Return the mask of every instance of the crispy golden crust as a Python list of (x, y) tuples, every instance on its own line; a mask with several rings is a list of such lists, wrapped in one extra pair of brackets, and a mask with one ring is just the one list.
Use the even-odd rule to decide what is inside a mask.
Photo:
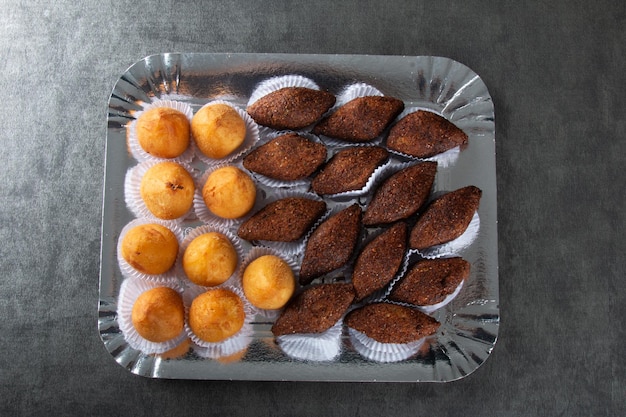
[(208, 287), (216, 286), (225, 282), (236, 270), (238, 263), (238, 255), (236, 250), (229, 238), (224, 234), (217, 232), (208, 232), (194, 238), (185, 249), (182, 259), (182, 265), (186, 276), (195, 284)]
[(474, 186), (468, 186), (445, 194), (432, 202), (418, 219), (410, 234), (410, 247), (414, 249), (423, 249), (448, 242), (462, 235), (467, 228), (474, 214), (478, 208), (482, 193), (480, 189)]
[(449, 295), (453, 293), (460, 283), (469, 277), (471, 264), (458, 256), (453, 258), (435, 259), (426, 259), (419, 262), (412, 266), (405, 277), (401, 281), (395, 285), (389, 296), (390, 300), (402, 302), (420, 306), (424, 306), (433, 305), (442, 302)]
[(231, 154), (244, 142), (247, 131), (245, 122), (238, 112), (234, 108), (226, 104), (218, 103), (202, 107), (193, 117), (191, 125), (192, 135), (197, 146), (201, 153), (210, 158), (218, 159), (223, 158)]
[(324, 113), (328, 111), (334, 104), (336, 99), (334, 95), (326, 91), (322, 91), (301, 87), (286, 87), (273, 92), (261, 98), (247, 108), (247, 112), (258, 124), (270, 127), (277, 130), (288, 129), (294, 130), (301, 129), (314, 123), (320, 119)]
[(361, 146), (342, 150), (335, 154), (315, 177), (311, 184), (313, 191), (319, 194), (326, 195), (336, 194), (354, 190), (358, 190), (364, 187), (376, 168), (386, 160), (388, 156), (387, 150), (381, 147), (375, 146)]
[(354, 293), (352, 284), (322, 284), (308, 288), (291, 300), (272, 327), (272, 332), (275, 336), (310, 333), (321, 333), (332, 327), (344, 314), (354, 299)]
[(313, 133), (352, 142), (365, 142), (370, 141), (382, 134), (383, 130), (404, 110), (404, 103), (396, 98), (380, 96), (367, 96), (353, 99), (319, 122), (313, 129)]
[(257, 258), (247, 265), (242, 276), (242, 287), (245, 295), (252, 305), (259, 308), (273, 310), (281, 308), (289, 301), (295, 290), (295, 278), (292, 270), (288, 263), (280, 257), (273, 255), (265, 255)]
[(300, 239), (313, 225), (322, 215), (326, 210), (326, 202), (306, 198), (294, 197), (283, 198), (267, 205), (239, 226), (238, 233), (239, 237), (248, 240), (260, 240), (290, 242)]
[(326, 220), (316, 228), (307, 242), (301, 267), (299, 280), (302, 285), (308, 284), (314, 279), (334, 270), (347, 263), (354, 251), (358, 240), (361, 226), (361, 209), (357, 204), (353, 204)]
[(210, 173), (202, 190), (203, 199), (208, 209), (214, 214), (220, 217), (225, 218), (232, 219), (241, 217), (245, 215), (253, 208), (256, 198), (256, 187), (254, 182), (250, 176), (240, 169), (234, 166), (226, 166), (217, 169)]
[(232, 336), (238, 332), (243, 327), (245, 319), (245, 312), (243, 302), (239, 296), (230, 290), (222, 288), (218, 288), (209, 290), (195, 298), (190, 306), (188, 315), (189, 325), (191, 329), (197, 337), (206, 342), (219, 342)]
[(157, 107), (146, 111), (140, 115), (136, 123), (136, 131), (137, 139), (141, 147), (148, 153), (160, 158), (174, 158), (180, 156), (188, 148), (190, 141), (190, 124), (185, 114), (175, 109), (164, 107)]
[(127, 232), (121, 244), (121, 255), (134, 269), (147, 274), (163, 274), (173, 267), (177, 257), (179, 248), (178, 240), (173, 232), (164, 226), (157, 224), (142, 224), (134, 227)]
[(417, 212), (427, 200), (433, 184), (438, 165), (434, 162), (423, 162), (404, 169), (394, 174), (384, 181), (375, 193), (363, 216), (363, 223), (367, 225), (384, 224), (406, 219)]
[(176, 219), (186, 214), (190, 209), (193, 204), (193, 200), (195, 188), (194, 180), (184, 167), (174, 162), (167, 161), (156, 164), (147, 170), (142, 179), (140, 185), (140, 194), (146, 206), (151, 213), (158, 218), (168, 220)]
[(399, 222), (378, 236), (366, 245), (357, 258), (354, 269), (352, 280), (358, 300), (360, 300), (383, 288), (391, 281), (398, 271), (401, 265), (406, 249), (407, 228), (405, 223)]
[(345, 321), (348, 327), (358, 331), (379, 342), (384, 343), (407, 343), (415, 341), (435, 333), (440, 325), (435, 319), (417, 310), (407, 307), (386, 303), (376, 303), (367, 305), (356, 310), (351, 311), (346, 317)]
[(421, 158), (425, 158), (433, 156), (458, 146), (466, 144), (468, 140), (467, 136), (464, 132), (451, 122), (444, 118), (434, 113), (427, 111), (416, 111), (404, 117), (391, 128), (387, 141), (388, 148), (399, 152)]
[(315, 172), (325, 162), (327, 153), (326, 148), (323, 144), (314, 142), (295, 133), (288, 133), (277, 137), (250, 152), (243, 160), (244, 167), (249, 170), (278, 180), (291, 181), (306, 178)]
[(146, 291), (139, 295), (133, 306), (131, 316), (133, 325), (137, 332), (144, 338), (153, 342), (164, 342), (174, 338), (180, 334), (183, 330), (184, 322), (184, 306), (182, 298), (178, 292), (168, 287), (157, 287)]

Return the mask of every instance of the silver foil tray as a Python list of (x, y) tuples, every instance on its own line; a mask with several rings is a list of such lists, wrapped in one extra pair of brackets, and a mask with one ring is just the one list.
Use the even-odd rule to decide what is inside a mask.
[[(226, 380), (380, 381), (422, 381), (445, 382), (462, 378), (477, 369), (489, 356), (497, 340), (499, 319), (496, 174), (495, 163), (495, 128), (493, 103), (486, 86), (478, 75), (464, 65), (446, 58), (426, 56), (299, 55), (283, 54), (175, 54), (167, 53), (147, 57), (131, 66), (116, 83), (109, 100), (104, 183), (98, 329), (105, 346), (117, 363), (136, 374), (156, 378)], [(452, 190), (472, 184), (483, 190), (479, 211), (480, 231), (475, 243), (458, 254), (472, 263), (472, 271), (460, 294), (451, 303), (432, 314), (441, 324), (439, 331), (410, 359), (395, 363), (380, 363), (366, 360), (352, 349), (346, 334), (341, 355), (332, 362), (315, 362), (296, 360), (285, 355), (274, 343), (269, 322), (255, 322), (253, 339), (242, 357), (229, 363), (198, 357), (192, 351), (177, 359), (164, 359), (135, 350), (126, 343), (117, 323), (117, 300), (123, 277), (117, 262), (116, 247), (120, 230), (134, 218), (124, 203), (124, 179), (126, 171), (136, 164), (127, 146), (126, 126), (143, 104), (160, 97), (187, 102), (196, 110), (211, 99), (226, 96), (240, 100), (242, 107), (258, 83), (272, 76), (298, 74), (312, 79), (322, 88), (337, 93), (346, 85), (358, 82), (370, 84), (386, 95), (402, 99), (407, 107), (416, 106), (432, 109), (444, 115), (469, 135), (469, 145), (461, 153), (456, 163), (438, 171), (436, 185), (438, 190)]]

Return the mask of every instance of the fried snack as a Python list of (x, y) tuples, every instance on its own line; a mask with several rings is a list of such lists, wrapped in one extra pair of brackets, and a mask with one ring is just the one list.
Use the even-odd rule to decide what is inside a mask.
[(242, 223), (238, 230), (238, 236), (249, 241), (256, 240), (291, 242), (300, 239), (326, 211), (326, 203), (322, 201), (298, 197), (287, 197), (268, 204), (247, 220)]
[(313, 191), (322, 195), (330, 195), (350, 191), (362, 189), (364, 187), (376, 168), (386, 160), (388, 156), (387, 150), (381, 147), (375, 146), (359, 146), (342, 150), (335, 154), (315, 177), (311, 184)]
[(281, 308), (286, 304), (293, 294), (295, 290), (295, 279), (294, 274), (287, 262), (275, 255), (264, 255), (254, 260), (247, 265), (244, 271), (242, 279), (242, 287), (245, 295), (252, 305), (259, 308), (272, 310)]
[(161, 107), (156, 107), (143, 112), (138, 118), (135, 126), (136, 136), (139, 144), (147, 153), (159, 158), (176, 158), (185, 152), (189, 145), (190, 139), (190, 124), (185, 114), (173, 108)]
[(244, 167), (249, 170), (277, 180), (290, 181), (306, 178), (315, 172), (325, 162), (327, 153), (326, 148), (323, 144), (312, 141), (295, 133), (288, 133), (275, 138), (250, 152), (243, 160)]
[(404, 169), (392, 175), (379, 186), (367, 208), (363, 217), (363, 222), (366, 226), (390, 223), (408, 218), (417, 212), (427, 200), (434, 182), (438, 164), (434, 162), (423, 162)]
[(183, 269), (189, 280), (198, 285), (207, 287), (220, 285), (228, 280), (231, 275), (235, 272), (238, 262), (238, 258), (237, 251), (228, 237), (218, 232), (209, 232), (198, 236), (191, 241), (185, 250), (182, 261)]
[(131, 319), (134, 327), (141, 337), (152, 342), (160, 343), (175, 338), (183, 331), (184, 325), (184, 306), (182, 298), (178, 292), (173, 289), (166, 287), (157, 287), (146, 291), (139, 295), (132, 308)]
[(179, 246), (178, 241), (174, 233), (166, 227), (158, 224), (143, 224), (134, 227), (127, 232), (122, 241), (121, 246), (121, 254), (124, 260), (135, 269), (140, 272), (153, 275), (162, 274), (171, 269), (175, 262), (177, 257)]
[(370, 141), (381, 135), (383, 131), (404, 109), (404, 103), (399, 99), (381, 96), (368, 96), (356, 98), (343, 105), (330, 115), (322, 119), (311, 131), (315, 134), (322, 135), (351, 142), (365, 142)]
[(409, 243), (411, 248), (419, 250), (448, 242), (457, 238), (463, 234), (469, 225), (478, 207), (482, 193), (480, 189), (474, 186), (468, 186), (457, 190), (447, 193), (430, 203), (424, 212), (418, 219), (410, 234)]
[(347, 326), (362, 333), (375, 340), (382, 343), (406, 343), (413, 342), (435, 333), (440, 325), (435, 319), (417, 310), (407, 307), (386, 303), (370, 304), (350, 312), (346, 317), (345, 322)]
[(348, 283), (341, 283), (337, 284), (321, 284), (306, 289), (291, 300), (273, 325), (271, 330), (274, 336), (278, 336), (294, 334), (321, 333), (329, 329), (338, 322), (354, 300), (354, 291), (352, 285)]
[(147, 208), (155, 217), (166, 220), (172, 220), (183, 216), (189, 211), (193, 203), (193, 199), (195, 188), (194, 181), (192, 177), (186, 169), (177, 163), (168, 161), (156, 164), (147, 170), (142, 179), (140, 185), (140, 195)]
[(356, 203), (330, 217), (317, 227), (310, 237), (307, 242), (301, 267), (299, 280), (302, 285), (308, 284), (314, 279), (334, 270), (348, 262), (354, 251), (359, 237), (361, 226), (361, 209)]
[(420, 158), (427, 158), (438, 154), (459, 146), (467, 144), (468, 136), (454, 124), (443, 117), (432, 112), (420, 110), (409, 114), (396, 123), (391, 129), (387, 141), (388, 148), (402, 153)]
[(334, 105), (336, 99), (334, 95), (326, 91), (321, 91), (303, 87), (286, 87), (268, 94), (262, 97), (247, 108), (247, 112), (258, 124), (279, 130), (298, 130), (315, 123)]
[(218, 159), (223, 158), (229, 155), (234, 151), (244, 142), (246, 135), (246, 126), (245, 122), (236, 110), (227, 104), (217, 103), (202, 107), (192, 118), (191, 127), (193, 138), (199, 150), (205, 155), (210, 158)]
[(230, 290), (222, 288), (215, 289), (211, 289), (195, 298), (190, 306), (188, 315), (189, 325), (194, 334), (200, 339), (204, 341), (213, 343), (222, 341), (238, 333), (243, 326), (245, 319), (244, 303), (239, 296)]
[(203, 200), (210, 211), (217, 216), (228, 219), (235, 219), (243, 216), (251, 210), (256, 200), (256, 188), (254, 182), (249, 175), (238, 168), (233, 166), (227, 166), (214, 170), (208, 177), (202, 191)]
[(453, 258), (427, 259), (418, 262), (411, 267), (407, 274), (399, 283), (395, 284), (389, 296), (390, 300), (412, 304), (418, 306), (427, 306), (437, 304), (443, 301), (449, 295), (453, 293), (460, 283), (469, 277), (471, 264), (458, 256)]
[(361, 300), (386, 286), (394, 277), (398, 271), (402, 263), (406, 249), (407, 226), (404, 222), (399, 222), (379, 235), (366, 245), (359, 255), (356, 261), (352, 278), (352, 282), (354, 286), (357, 300)]

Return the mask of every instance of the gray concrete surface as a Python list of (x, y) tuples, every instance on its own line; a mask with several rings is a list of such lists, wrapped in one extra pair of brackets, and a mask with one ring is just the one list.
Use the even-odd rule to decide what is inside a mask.
[[(4, 0), (0, 17), (0, 260), (0, 415), (138, 415), (372, 416), (377, 415), (509, 416), (540, 415), (618, 416), (626, 414), (625, 327), (625, 227), (626, 101), (626, 3), (613, 1), (583, 2), (452, 1), (442, 2), (408, 1), (263, 1), (28, 1)], [(134, 376), (113, 362), (97, 334), (97, 314), (101, 205), (107, 102), (112, 86), (128, 66), (147, 55), (164, 52), (258, 52), (438, 55), (457, 59), (481, 75), (494, 99), (496, 118), (501, 319), (499, 341), (489, 360), (471, 376), (450, 384), (277, 383), (151, 380)]]

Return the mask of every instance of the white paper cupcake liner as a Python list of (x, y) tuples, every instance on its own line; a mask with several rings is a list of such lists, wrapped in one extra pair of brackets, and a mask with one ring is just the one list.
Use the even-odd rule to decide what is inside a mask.
[(172, 349), (184, 341), (187, 337), (184, 329), (178, 336), (168, 341), (159, 343), (150, 341), (145, 339), (137, 332), (132, 323), (132, 311), (134, 303), (141, 294), (151, 289), (159, 287), (166, 287), (171, 288), (180, 293), (181, 291), (178, 280), (166, 280), (160, 283), (152, 282), (134, 278), (127, 278), (122, 282), (118, 299), (118, 325), (123, 334), (126, 341), (132, 348), (143, 352), (147, 354), (160, 354)]
[[(272, 255), (279, 257), (287, 263), (293, 272), (295, 281), (295, 288), (294, 295), (298, 288), (298, 279), (299, 265), (292, 257), (288, 256), (280, 251), (269, 247), (257, 246), (252, 248), (251, 248), (241, 264), (237, 277), (236, 283), (238, 287), (243, 288), (243, 275), (245, 270), (250, 263), (261, 256)], [(242, 291), (243, 296), (252, 306), (257, 314), (261, 315), (263, 318), (274, 321), (279, 316), (282, 309), (264, 309), (253, 306), (247, 298), (245, 298), (245, 293)]]
[[(141, 196), (141, 182), (143, 177), (148, 170), (155, 165), (164, 161), (145, 161), (129, 169), (126, 173), (124, 187), (125, 202), (130, 211), (137, 217), (158, 220), (162, 220), (170, 224), (174, 224), (179, 223), (188, 218), (193, 218), (193, 204), (185, 214), (175, 219), (170, 220), (166, 220), (158, 218), (149, 210)], [(188, 171), (194, 181), (194, 186), (196, 193), (198, 188), (193, 169), (189, 165), (180, 163), (180, 165)]]
[(198, 111), (205, 107), (218, 104), (224, 104), (229, 106), (236, 110), (237, 112), (244, 121), (246, 126), (246, 134), (243, 143), (231, 153), (223, 158), (217, 159), (211, 158), (204, 154), (196, 144), (192, 133), (192, 141), (195, 143), (196, 155), (202, 162), (209, 165), (218, 163), (221, 164), (232, 162), (241, 156), (251, 148), (259, 140), (259, 127), (255, 121), (250, 117), (246, 111), (240, 108), (231, 102), (224, 100), (215, 100), (206, 104), (200, 109)]
[(192, 283), (186, 275), (183, 267), (182, 260), (184, 253), (189, 245), (195, 238), (207, 233), (216, 232), (223, 234), (229, 239), (237, 254), (238, 259), (238, 263), (233, 274), (223, 283), (219, 285), (235, 285), (236, 276), (242, 261), (246, 255), (240, 238), (238, 237), (224, 226), (217, 224), (206, 224), (193, 228), (187, 229), (184, 237), (181, 241), (180, 260), (177, 265), (177, 269), (176, 270), (179, 277), (192, 285), (197, 285)]
[(210, 166), (200, 177), (197, 181), (193, 204), (195, 214), (199, 220), (205, 223), (211, 223), (221, 225), (229, 229), (234, 228), (248, 218), (262, 207), (264, 196), (255, 181), (256, 193), (255, 202), (250, 211), (241, 217), (232, 219), (220, 217), (209, 210), (204, 200), (202, 192), (209, 175), (218, 169), (229, 166), (233, 166), (248, 174), (248, 171), (243, 168), (240, 163), (225, 163)]
[(410, 249), (413, 251), (420, 254), (422, 257), (430, 259), (440, 258), (446, 256), (457, 254), (472, 244), (478, 236), (480, 228), (480, 218), (477, 211), (476, 211), (467, 228), (461, 236), (449, 242), (439, 245), (434, 246), (421, 250)]
[(381, 343), (352, 328), (348, 328), (349, 337), (353, 347), (363, 357), (373, 361), (389, 363), (405, 360), (416, 354), (425, 340), (424, 338), (408, 343), (403, 344), (389, 343)]
[(346, 87), (337, 95), (337, 99), (335, 104), (331, 110), (333, 111), (349, 102), (350, 101), (356, 98), (370, 96), (383, 96), (384, 94), (374, 87), (368, 84), (362, 83), (356, 83), (350, 85)]
[(198, 296), (207, 291), (207, 288), (194, 285), (189, 285), (183, 295), (183, 299), (185, 303), (186, 316), (185, 333), (192, 341), (194, 351), (200, 356), (206, 358), (218, 358), (232, 355), (246, 348), (251, 342), (253, 335), (253, 328), (251, 323), (256, 311), (248, 302), (240, 288), (230, 285), (223, 285), (212, 288), (223, 288), (232, 291), (240, 297), (243, 302), (245, 315), (244, 324), (238, 333), (220, 342), (206, 342), (195, 335), (189, 324), (188, 319), (189, 309), (194, 299)]
[[(261, 240), (255, 243), (255, 244), (275, 250), (285, 255), (290, 258), (294, 256), (303, 250), (306, 238), (318, 223), (319, 218), (300, 239), (292, 242), (288, 242)], [(251, 217), (268, 205), (282, 199), (292, 197), (301, 198), (305, 198), (318, 201), (324, 201), (318, 195), (303, 191), (278, 189), (280, 190), (270, 193), (262, 202), (262, 207), (252, 213), (250, 217)], [(324, 213), (320, 218), (324, 217)]]
[[(426, 158), (420, 158), (394, 150), (387, 148), (390, 153), (401, 157), (407, 159), (425, 161), (432, 161), (437, 162), (440, 168), (445, 168), (454, 165), (457, 161), (461, 152), (460, 146), (448, 150), (439, 154)], [(420, 110), (434, 113), (440, 116), (444, 117), (441, 113), (433, 111), (434, 110), (422, 107), (408, 107), (395, 119), (395, 122), (391, 124), (391, 129), (395, 123), (396, 123), (406, 116), (412, 113)]]
[(131, 153), (138, 162), (153, 161), (171, 161), (181, 163), (190, 163), (195, 155), (195, 146), (190, 134), (188, 147), (180, 156), (173, 158), (160, 158), (146, 152), (139, 143), (136, 131), (136, 122), (143, 113), (151, 109), (161, 107), (171, 108), (179, 111), (186, 116), (190, 124), (193, 114), (193, 109), (187, 104), (179, 101), (171, 100), (156, 100), (144, 106), (144, 109), (134, 114), (135, 119), (127, 125), (128, 131), (128, 142)]
[(258, 84), (250, 96), (247, 105), (248, 107), (255, 103), (258, 99), (283, 88), (292, 87), (303, 87), (316, 90), (319, 90), (319, 86), (312, 80), (306, 77), (298, 75), (287, 75), (283, 76), (278, 76), (267, 79)]
[(293, 358), (301, 360), (316, 361), (330, 361), (336, 358), (341, 353), (341, 341), (343, 320), (341, 318), (337, 323), (323, 333), (315, 334), (297, 334), (280, 336), (276, 338), (276, 342), (284, 353)]
[(253, 336), (242, 337), (244, 336), (232, 340), (230, 343), (218, 346), (206, 347), (197, 345), (193, 342), (192, 347), (193, 351), (200, 357), (210, 359), (219, 359), (234, 355), (244, 350), (250, 345)]
[[(311, 180), (310, 178), (306, 178), (288, 181), (272, 178), (244, 168), (248, 172), (260, 183), (269, 187), (276, 188), (299, 187), (308, 186)], [(290, 133), (296, 133), (300, 136), (304, 137), (316, 143), (324, 144), (318, 136), (308, 132), (296, 131), (298, 132), (290, 131), (275, 131), (273, 130), (262, 135), (263, 137), (254, 148), (259, 147), (280, 136)]]
[[(127, 278), (133, 278), (160, 283), (166, 282), (177, 279), (177, 267), (182, 253), (180, 249), (183, 238), (183, 230), (177, 225), (167, 221), (142, 218), (132, 221), (122, 228), (118, 239), (117, 248), (117, 257), (119, 266), (123, 276)], [(123, 257), (121, 252), (122, 242), (128, 232), (135, 227), (146, 224), (158, 224), (167, 228), (175, 234), (179, 244), (179, 250), (176, 261), (171, 269), (162, 274), (147, 274), (139, 271), (132, 267)]]

